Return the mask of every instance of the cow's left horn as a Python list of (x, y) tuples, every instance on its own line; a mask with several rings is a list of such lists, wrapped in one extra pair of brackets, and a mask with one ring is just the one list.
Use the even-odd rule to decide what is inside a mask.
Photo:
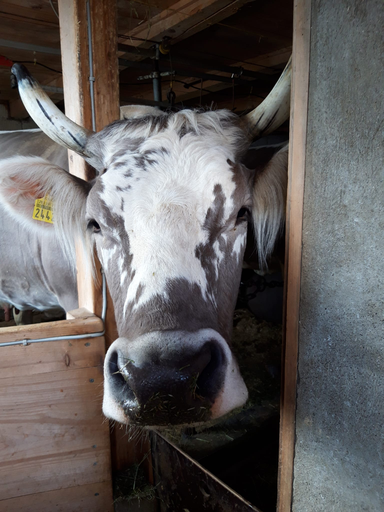
[(85, 157), (91, 157), (85, 151), (85, 147), (87, 139), (92, 132), (76, 124), (63, 114), (50, 99), (37, 82), (23, 65), (15, 63), (11, 70), (12, 74), (16, 76), (20, 97), (26, 109), (31, 117), (42, 130), (52, 139), (59, 144), (67, 148), (72, 150)]
[(243, 117), (244, 127), (252, 140), (263, 135), (267, 135), (275, 130), (284, 122), (289, 118), (290, 110), (291, 74), (291, 60), (291, 56), (282, 74), (272, 90), (260, 105)]

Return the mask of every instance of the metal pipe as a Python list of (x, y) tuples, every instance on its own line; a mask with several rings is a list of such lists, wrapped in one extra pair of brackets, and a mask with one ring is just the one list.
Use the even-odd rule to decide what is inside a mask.
[(44, 91), (49, 92), (56, 94), (61, 94), (62, 96), (64, 92), (63, 88), (59, 87), (50, 86), (46, 86), (42, 85), (41, 87)]
[(160, 102), (162, 101), (161, 80), (160, 72), (159, 67), (160, 52), (158, 43), (157, 45), (156, 43), (155, 58), (154, 62), (153, 83), (153, 89), (154, 101)]
[[(196, 59), (186, 58), (178, 52), (173, 49), (171, 51), (173, 65), (177, 64), (186, 68), (194, 67), (198, 69), (204, 68), (208, 68), (216, 71), (234, 74), (238, 76), (242, 75), (251, 78), (259, 79), (260, 77), (265, 76), (265, 73), (244, 69), (243, 67), (236, 67), (223, 64), (210, 60), (204, 59), (200, 61)], [(132, 46), (119, 43), (118, 48), (119, 51), (140, 56), (144, 58), (149, 58), (153, 57), (153, 50), (148, 49), (138, 48)], [(168, 62), (166, 58), (163, 63), (167, 66)], [(137, 62), (126, 61), (131, 63), (132, 65), (137, 64)], [(276, 68), (270, 68), (271, 70), (278, 71)]]
[[(210, 80), (220, 82), (228, 83), (232, 84), (234, 79), (236, 84), (238, 83), (247, 84), (252, 84), (253, 80), (248, 80), (235, 77), (235, 78), (207, 73), (203, 73), (192, 70), (184, 70), (177, 69), (173, 71), (174, 75), (191, 78), (197, 78), (205, 80)], [(123, 59), (119, 59), (119, 64), (125, 67), (137, 68), (147, 70), (153, 69), (151, 62), (133, 62)], [(257, 82), (270, 88), (276, 83), (276, 75), (259, 73)]]
[(89, 60), (90, 74), (89, 78), (90, 86), (91, 110), (92, 120), (92, 127), (93, 131), (96, 131), (95, 111), (94, 90), (94, 85), (95, 79), (93, 71), (93, 61), (92, 38), (92, 29), (91, 22), (90, 5), (89, 0), (87, 0), (86, 4), (87, 20), (88, 47), (89, 51)]
[(55, 55), (61, 55), (61, 50), (59, 49), (43, 46), (25, 43), (0, 39), (0, 46), (5, 47), (36, 52), (45, 53)]
[(105, 335), (105, 321), (107, 305), (107, 300), (106, 279), (103, 270), (101, 270), (102, 276), (102, 306), (101, 319), (103, 323), (103, 331), (99, 332), (80, 335), (71, 335), (51, 337), (46, 338), (30, 339), (26, 339), (18, 341), (0, 343), (0, 348), (7, 346), (22, 345), (27, 346), (31, 344), (44, 342), (65, 340), (84, 339), (99, 337)]

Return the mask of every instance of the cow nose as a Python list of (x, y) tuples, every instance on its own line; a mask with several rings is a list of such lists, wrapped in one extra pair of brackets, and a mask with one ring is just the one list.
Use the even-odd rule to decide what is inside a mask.
[(225, 356), (219, 344), (214, 340), (208, 340), (196, 351), (187, 350), (176, 353), (167, 354), (166, 349), (151, 350), (145, 359), (139, 362), (135, 361), (134, 355), (130, 356), (121, 349), (117, 349), (110, 354), (108, 365), (109, 381), (114, 397), (127, 415), (132, 423), (151, 425), (160, 425), (190, 423), (207, 420), (210, 416), (210, 409), (223, 385), (225, 370)]

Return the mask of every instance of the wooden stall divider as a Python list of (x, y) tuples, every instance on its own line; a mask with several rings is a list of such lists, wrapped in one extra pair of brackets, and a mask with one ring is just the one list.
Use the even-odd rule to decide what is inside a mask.
[(94, 512), (113, 512), (112, 494), (109, 425), (102, 416), (101, 407), (105, 343), (104, 336), (6, 346), (10, 342), (68, 335), (78, 335), (101, 332), (104, 326), (99, 318), (86, 312), (84, 316), (78, 313), (75, 319), (35, 325), (3, 328), (0, 332), (0, 460), (0, 510), (10, 512), (50, 512), (58, 507), (64, 512), (81, 512), (88, 509)]
[(277, 512), (291, 512), (295, 431), (296, 392), (298, 345), (298, 332), (300, 309), (300, 291), (302, 244), (302, 232), (304, 189), (308, 102), (311, 0), (295, 0), (294, 5), (293, 45), (292, 58), (292, 80), (288, 179), (286, 235), (285, 282), (283, 360), (283, 371), (281, 401), (280, 440), (278, 496)]

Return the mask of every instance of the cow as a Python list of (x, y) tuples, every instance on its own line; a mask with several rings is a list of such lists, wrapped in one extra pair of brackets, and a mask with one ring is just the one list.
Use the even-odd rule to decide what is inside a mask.
[[(28, 224), (15, 220), (5, 203), (0, 203), (0, 239), (1, 255), (0, 278), (0, 303), (11, 304), (20, 311), (20, 320), (16, 323), (24, 323), (25, 319), (23, 314), (29, 310), (34, 309), (46, 312), (60, 314), (78, 307), (76, 288), (76, 275), (70, 262), (64, 257), (61, 245), (56, 233), (52, 230), (37, 234)], [(32, 154), (54, 163), (68, 172), (68, 158), (66, 149), (55, 143), (39, 129), (35, 130), (0, 132), (0, 154), (2, 159), (7, 159), (15, 155), (26, 158)]]
[[(17, 78), (20, 95), (30, 115), (45, 133), (58, 143), (77, 152), (97, 171), (94, 182), (85, 182), (45, 159), (14, 157), (0, 163), (0, 201), (10, 214), (29, 229), (43, 234), (55, 229), (64, 252), (74, 265), (74, 240), (80, 238), (95, 246), (106, 276), (114, 307), (119, 338), (110, 345), (105, 358), (103, 411), (106, 416), (121, 423), (153, 426), (194, 424), (217, 418), (246, 403), (248, 393), (231, 348), (232, 319), (240, 278), (248, 224), (253, 223), (260, 259), (264, 261), (284, 223), (284, 198), (286, 183), (287, 149), (280, 150), (257, 175), (241, 163), (251, 140), (278, 127), (289, 116), (290, 62), (272, 92), (260, 106), (242, 118), (226, 110), (211, 111), (189, 110), (166, 112), (145, 109), (131, 118), (113, 123), (97, 133), (90, 132), (66, 118), (49, 99), (22, 65), (14, 65), (13, 71)], [(47, 196), (53, 201), (55, 224), (33, 221), (32, 214), (35, 200)]]

